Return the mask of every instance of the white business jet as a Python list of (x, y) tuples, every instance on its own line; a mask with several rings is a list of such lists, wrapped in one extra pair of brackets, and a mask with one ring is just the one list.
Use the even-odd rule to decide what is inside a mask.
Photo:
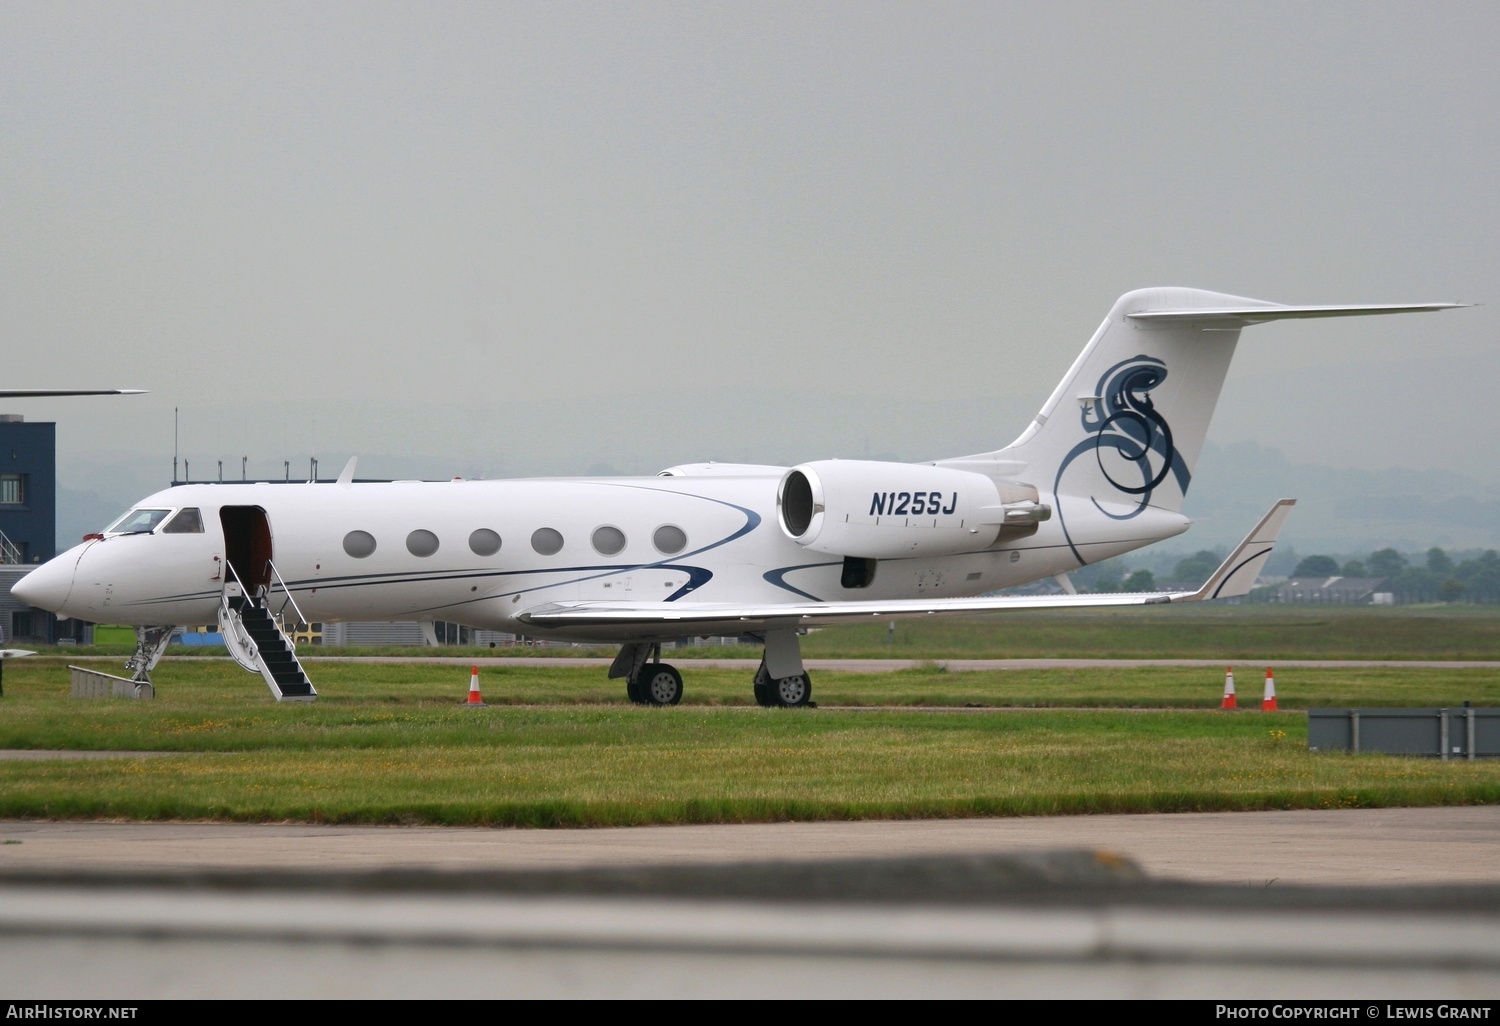
[(188, 484), (150, 495), (106, 529), (32, 572), (13, 589), (22, 600), (66, 617), (138, 625), (135, 675), (145, 681), (176, 625), (219, 621), (234, 659), (262, 675), (276, 698), (311, 700), (314, 691), (278, 621), (443, 621), (540, 637), (621, 644), (610, 671), (636, 703), (671, 705), (684, 693), (679, 671), (659, 660), (662, 642), (691, 636), (748, 635), (764, 641), (764, 658), (752, 681), (755, 698), (764, 706), (806, 706), (813, 692), (798, 641), (804, 629), (863, 620), (1066, 607), (1151, 605), (1244, 595), (1262, 569), (1294, 499), (1277, 502), (1201, 588), (1188, 593), (986, 596), (997, 589), (1054, 576), (1183, 533), (1191, 523), (1180, 511), (1241, 328), (1273, 320), (1442, 310), (1457, 303), (1296, 307), (1183, 288), (1152, 288), (1123, 295), (1028, 427), (1009, 447), (918, 464), (827, 459), (786, 467), (706, 463), (673, 467), (655, 477), (356, 483), (352, 458), (336, 483)]

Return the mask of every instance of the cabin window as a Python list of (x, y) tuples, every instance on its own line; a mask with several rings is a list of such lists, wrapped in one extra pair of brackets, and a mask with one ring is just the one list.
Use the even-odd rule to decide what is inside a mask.
[(489, 529), (477, 529), (469, 537), (469, 546), (476, 555), (483, 556), (492, 556), (500, 550), (502, 541), (498, 533)]
[(540, 528), (533, 533), (531, 543), (534, 550), (541, 555), (554, 555), (563, 547), (564, 539), (560, 532), (551, 528)]
[(439, 539), (433, 532), (421, 529), (410, 532), (406, 539), (406, 546), (409, 552), (415, 556), (426, 557), (433, 555), (439, 549)]
[(601, 526), (594, 531), (591, 539), (594, 548), (602, 555), (612, 556), (622, 551), (626, 544), (626, 538), (623, 532), (614, 526)]
[(653, 542), (658, 551), (667, 554), (675, 554), (687, 546), (687, 540), (684, 530), (674, 525), (664, 525), (657, 528), (653, 534)]
[(25, 480), (26, 475), (9, 473), (11, 474), (0, 474), (0, 504), (13, 505), (24, 504), (26, 495)]
[(106, 530), (106, 534), (129, 534), (150, 533), (173, 511), (169, 509), (133, 509), (119, 519), (116, 523)]
[(196, 534), (205, 533), (202, 518), (198, 508), (183, 508), (160, 529), (162, 534), (177, 534), (181, 533)]
[(358, 530), (347, 533), (343, 540), (343, 549), (350, 556), (354, 558), (365, 558), (373, 554), (376, 549), (376, 539), (368, 532)]

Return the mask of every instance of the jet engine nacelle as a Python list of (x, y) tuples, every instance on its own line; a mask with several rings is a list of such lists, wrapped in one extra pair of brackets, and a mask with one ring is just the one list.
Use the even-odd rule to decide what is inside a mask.
[(997, 543), (1004, 528), (1016, 528), (1016, 536), (1033, 533), (1038, 522), (1050, 518), (1050, 508), (1039, 504), (1037, 490), (1029, 485), (996, 481), (982, 474), (927, 465), (879, 462), (830, 460), (801, 464), (784, 473), (777, 490), (778, 522), (786, 535), (812, 551), (839, 556), (879, 559), (918, 555), (952, 555), (980, 551)]

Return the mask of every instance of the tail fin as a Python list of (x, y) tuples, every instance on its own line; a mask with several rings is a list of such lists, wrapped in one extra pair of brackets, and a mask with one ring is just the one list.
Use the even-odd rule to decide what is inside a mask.
[(1269, 320), (1437, 310), (1461, 304), (1293, 307), (1194, 289), (1154, 288), (1131, 292), (1121, 297), (1028, 428), (1009, 447), (988, 455), (941, 462), (959, 464), (977, 460), (1025, 465), (1024, 475), (1042, 490), (1087, 501), (1111, 518), (1126, 519), (1150, 506), (1179, 513), (1242, 327)]

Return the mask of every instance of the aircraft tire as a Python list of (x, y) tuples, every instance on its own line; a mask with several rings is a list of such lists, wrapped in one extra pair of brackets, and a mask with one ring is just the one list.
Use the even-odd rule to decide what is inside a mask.
[(683, 684), (681, 674), (671, 665), (662, 663), (644, 665), (639, 675), (639, 689), (645, 704), (659, 706), (677, 705), (681, 700), (683, 692)]
[(810, 704), (812, 695), (810, 676), (805, 671), (801, 674), (774, 681), (773, 697), (776, 704), (781, 707), (787, 708), (804, 707)]
[(628, 700), (635, 704), (646, 704), (646, 699), (644, 693), (644, 674), (645, 666), (642, 671), (632, 678), (627, 678), (626, 687)]
[(766, 670), (764, 662), (762, 662), (753, 679), (753, 695), (758, 706), (769, 708), (777, 707), (778, 703), (776, 698), (774, 684)]

